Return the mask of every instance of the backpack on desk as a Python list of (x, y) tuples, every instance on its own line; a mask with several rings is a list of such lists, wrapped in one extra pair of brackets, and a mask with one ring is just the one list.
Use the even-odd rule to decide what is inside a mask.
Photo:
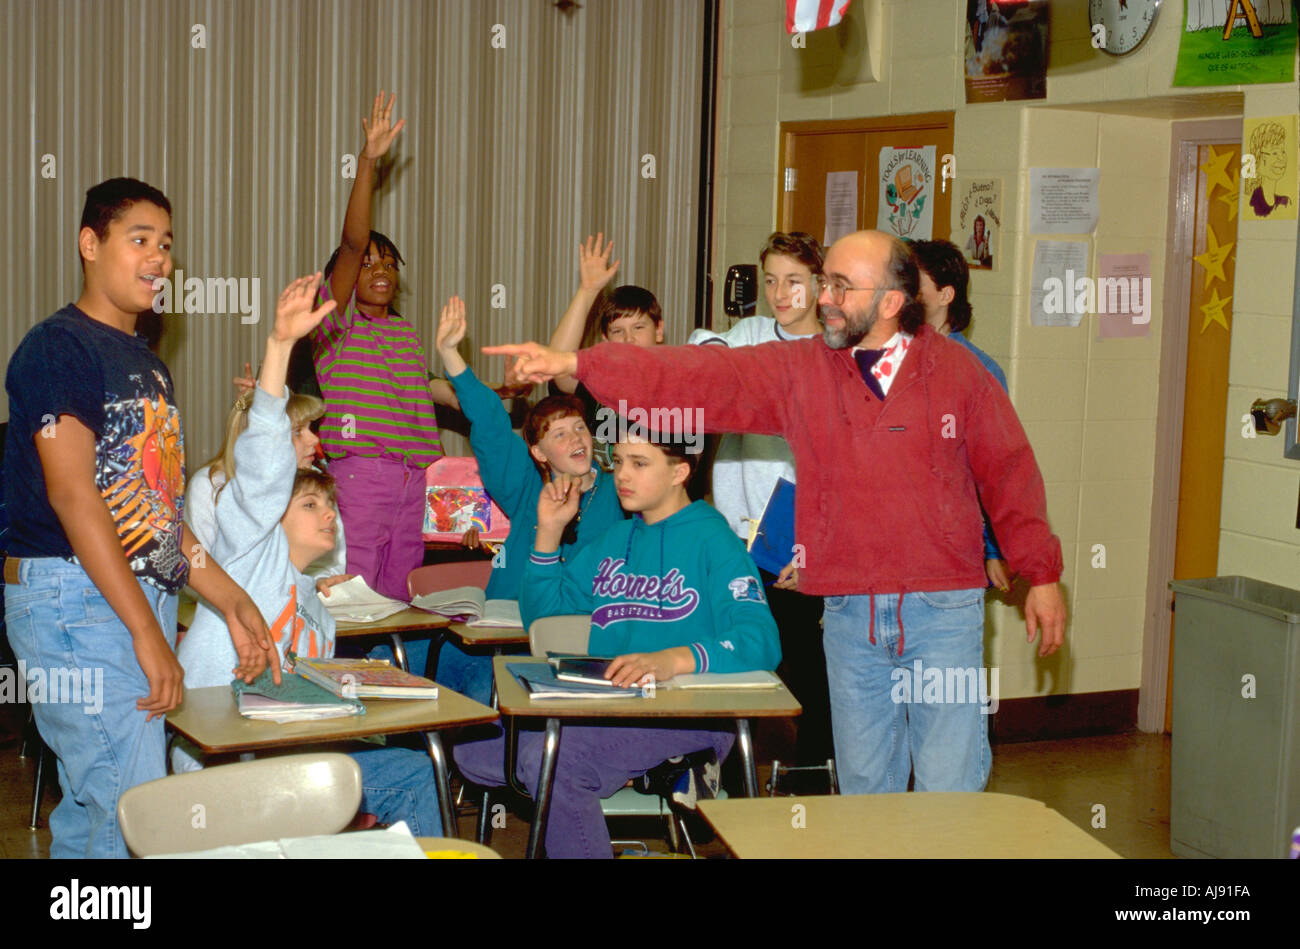
[(509, 521), (484, 488), (479, 473), (477, 461), (474, 457), (444, 456), (426, 468), (426, 500), (424, 512), (423, 537), (426, 541), (459, 541), (466, 530), (476, 527), (482, 540), (503, 541), (509, 533)]

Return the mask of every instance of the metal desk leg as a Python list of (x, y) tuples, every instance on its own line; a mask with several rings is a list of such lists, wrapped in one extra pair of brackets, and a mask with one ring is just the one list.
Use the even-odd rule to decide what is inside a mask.
[(560, 720), (551, 718), (547, 720), (538, 781), (538, 788), (534, 818), (531, 826), (526, 856), (530, 859), (537, 859), (545, 836), (547, 815), (551, 797), (560, 737)]
[[(486, 846), (490, 840), (491, 830), (491, 792), (490, 788), (484, 788), (481, 798), (477, 826), (477, 842)], [(498, 708), (498, 695), (495, 676), (493, 674), (490, 701), (490, 707), (495, 710)], [(494, 656), (501, 655), (501, 647), (497, 646), (494, 650)], [(511, 767), (508, 760), (507, 768)], [(513, 757), (513, 752), (507, 757)]]
[(390, 635), (395, 659), (399, 668), (403, 671), (410, 672), (403, 639), (400, 633), (393, 631)]
[(431, 634), (425, 667), (422, 675), (428, 679), (436, 681), (436, 672), (441, 649), (445, 639), (445, 633), (440, 629), (434, 629)]
[(757, 796), (757, 775), (749, 723), (748, 719), (737, 719), (736, 726), (742, 765), (742, 771), (745, 795), (752, 798)]
[(435, 783), (438, 795), (442, 826), (442, 835), (448, 837), (459, 837), (459, 830), (451, 795), (446, 755), (438, 731), (426, 731), (424, 735), (435, 773)]

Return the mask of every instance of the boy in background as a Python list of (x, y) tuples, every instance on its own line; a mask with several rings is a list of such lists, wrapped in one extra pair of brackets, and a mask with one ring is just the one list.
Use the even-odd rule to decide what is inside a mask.
[(182, 427), (169, 371), (136, 331), (137, 317), (153, 305), (156, 281), (172, 273), (170, 203), (160, 191), (135, 179), (115, 177), (88, 190), (78, 240), (85, 282), (80, 297), (31, 329), (10, 359), (6, 379), (11, 415), (6, 445), (4, 478), (12, 524), (5, 564), (5, 609), (10, 643), (29, 669), (41, 668), (95, 687), (80, 705), (58, 700), (33, 704), (38, 730), (55, 755), (63, 799), (50, 816), (51, 857), (127, 857), (116, 814), (119, 795), (132, 786), (164, 776), (164, 715), (181, 701), (183, 671), (175, 655), (177, 592), (188, 582), (222, 616), (234, 646), (236, 675), (251, 683), (276, 656), (266, 625), (249, 597), (203, 552), (182, 520), (184, 477)]

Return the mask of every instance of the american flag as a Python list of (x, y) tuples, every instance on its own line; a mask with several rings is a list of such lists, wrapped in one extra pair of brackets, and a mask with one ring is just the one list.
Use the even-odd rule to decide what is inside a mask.
[(786, 28), (788, 33), (793, 34), (831, 27), (840, 22), (849, 5), (850, 0), (786, 0), (787, 13), (786, 18)]

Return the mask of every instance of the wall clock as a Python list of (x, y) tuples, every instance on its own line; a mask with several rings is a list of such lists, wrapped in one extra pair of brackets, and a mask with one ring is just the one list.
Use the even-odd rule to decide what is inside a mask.
[(1089, 0), (1091, 34), (1094, 46), (1116, 56), (1129, 54), (1138, 48), (1150, 33), (1162, 0)]

